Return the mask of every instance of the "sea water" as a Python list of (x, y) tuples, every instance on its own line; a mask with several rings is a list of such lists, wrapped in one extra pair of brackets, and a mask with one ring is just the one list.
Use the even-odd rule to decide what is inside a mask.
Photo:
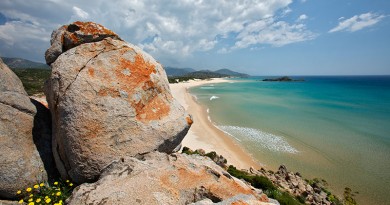
[(261, 77), (245, 79), (236, 79), (229, 83), (213, 84), (193, 88), (189, 91), (197, 97), (198, 101), (208, 109), (210, 120), (219, 128), (234, 139), (250, 153), (264, 166), (271, 169), (276, 169), (281, 164), (285, 164), (290, 171), (298, 171), (306, 178), (318, 177), (327, 180), (333, 190), (341, 196), (345, 187), (349, 187), (358, 192), (357, 197), (359, 204), (390, 204), (387, 196), (390, 192), (390, 76), (334, 76), (330, 77), (296, 77), (305, 78), (305, 82), (263, 82)]

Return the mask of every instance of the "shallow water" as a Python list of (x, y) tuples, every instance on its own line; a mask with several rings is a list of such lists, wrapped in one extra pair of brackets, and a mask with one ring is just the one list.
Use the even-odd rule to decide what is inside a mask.
[(301, 172), (307, 178), (318, 177), (326, 179), (332, 186), (331, 188), (341, 194), (343, 189), (347, 186), (360, 193), (357, 198), (361, 204), (390, 204), (387, 199), (387, 195), (390, 191), (390, 132), (390, 76), (364, 76), (360, 77), (304, 77), (306, 82), (266, 82), (258, 81), (259, 78), (241, 79), (233, 83), (223, 83), (193, 88), (189, 91), (196, 96), (199, 102), (208, 107), (211, 120), (222, 130), (230, 135), (245, 147), (252, 155), (269, 168), (275, 169), (281, 164), (285, 164), (289, 170)]

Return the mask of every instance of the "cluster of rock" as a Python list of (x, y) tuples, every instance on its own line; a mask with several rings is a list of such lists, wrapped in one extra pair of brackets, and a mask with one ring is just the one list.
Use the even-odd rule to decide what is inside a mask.
[(311, 185), (303, 178), (299, 172), (293, 173), (294, 172), (289, 172), (285, 166), (281, 165), (275, 173), (264, 169), (257, 171), (251, 168), (250, 172), (254, 174), (261, 175), (268, 177), (273, 183), (281, 188), (286, 191), (295, 196), (300, 196), (305, 198), (305, 203), (310, 204), (329, 205), (333, 204), (328, 195), (323, 189), (323, 186), (319, 183), (314, 183)]
[(122, 40), (113, 32), (98, 24), (90, 22), (76, 22), (64, 26), (53, 32), (50, 47), (46, 53), (46, 59), (52, 70), (51, 78), (46, 81), (45, 92), (50, 111), (43, 105), (36, 101), (31, 102), (18, 78), (0, 61), (0, 150), (1, 154), (0, 169), (0, 199), (15, 199), (16, 191), (51, 178), (53, 170), (57, 170), (63, 179), (69, 179), (80, 186), (75, 189), (67, 204), (210, 204), (214, 203), (231, 204), (279, 204), (267, 198), (262, 192), (231, 176), (212, 161), (203, 157), (172, 153), (180, 149), (181, 142), (193, 122), (191, 117), (171, 95), (166, 75), (161, 65), (150, 56), (137, 47)]

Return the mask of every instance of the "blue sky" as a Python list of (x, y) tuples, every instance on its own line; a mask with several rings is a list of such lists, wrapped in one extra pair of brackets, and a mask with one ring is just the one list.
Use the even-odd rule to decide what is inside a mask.
[(170, 1), (166, 0), (146, 0), (142, 1), (120, 0), (114, 2), (103, 0), (90, 1), (70, 0), (36, 0), (32, 1), (16, 0), (0, 0), (0, 56), (25, 58), (31, 60), (43, 62), (45, 50), (49, 47), (51, 31), (61, 26), (77, 20), (97, 22), (116, 32), (125, 40), (142, 48), (151, 54), (165, 66), (182, 67), (191, 67), (197, 69), (214, 69), (227, 68), (255, 75), (345, 75), (390, 74), (390, 0), (257, 0), (237, 1), (215, 0), (211, 1), (195, 0)]

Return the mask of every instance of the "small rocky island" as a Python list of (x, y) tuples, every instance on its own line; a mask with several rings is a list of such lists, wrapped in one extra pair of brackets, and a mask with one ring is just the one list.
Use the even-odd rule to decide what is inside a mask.
[(302, 82), (305, 80), (303, 79), (293, 79), (287, 76), (282, 76), (284, 77), (274, 78), (268, 78), (261, 80), (264, 81), (279, 82)]

